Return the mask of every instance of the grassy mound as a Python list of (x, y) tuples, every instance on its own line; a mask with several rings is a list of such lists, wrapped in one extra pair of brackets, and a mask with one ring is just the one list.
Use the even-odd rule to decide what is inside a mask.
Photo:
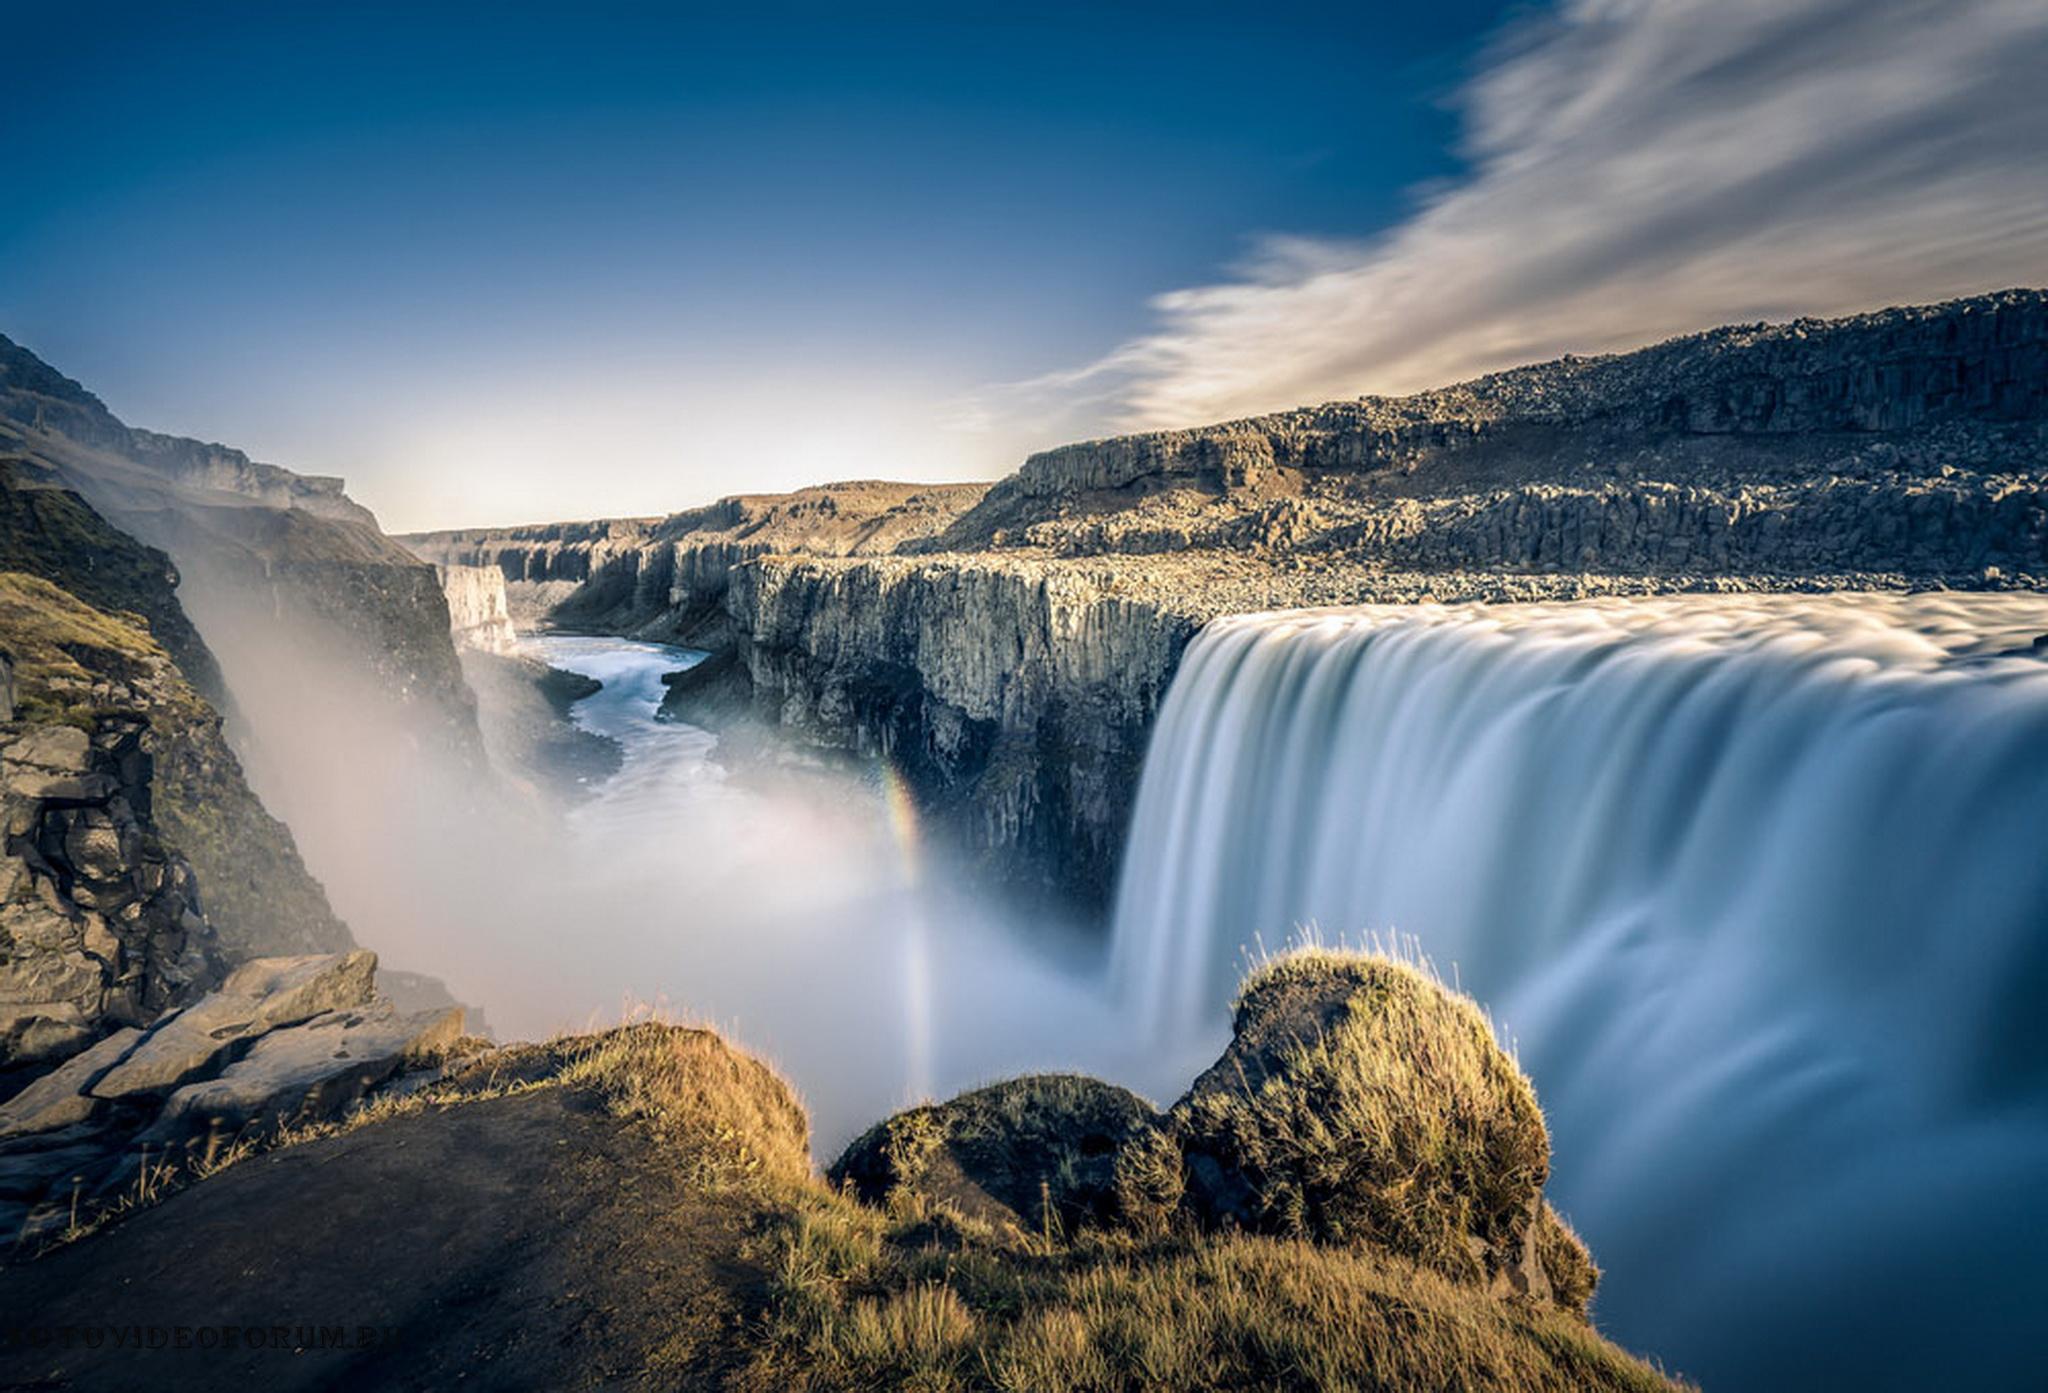
[(1237, 1003), (1234, 1041), (1172, 1112), (1171, 1129), (1183, 1152), (1187, 1207), (1207, 1226), (1240, 1228), (1330, 1242), (1371, 1244), (1458, 1280), (1507, 1283), (1511, 1290), (1549, 1297), (1546, 1251), (1570, 1290), (1590, 1286), (1590, 1262), (1582, 1279), (1565, 1250), (1577, 1244), (1560, 1222), (1540, 1221), (1550, 1153), (1546, 1127), (1532, 1087), (1498, 1042), (1477, 1006), (1408, 964), (1387, 958), (1316, 950), (1280, 957), (1249, 977)]

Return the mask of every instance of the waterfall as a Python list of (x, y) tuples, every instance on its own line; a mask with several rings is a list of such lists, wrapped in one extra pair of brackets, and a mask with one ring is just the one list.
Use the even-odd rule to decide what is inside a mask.
[(1162, 1049), (1220, 1035), (1245, 953), (1315, 926), (1324, 938), (1408, 937), (1489, 1009), (1539, 1088), (1556, 1144), (1552, 1193), (1610, 1273), (1597, 1309), (1605, 1329), (1715, 1388), (2015, 1386), (2027, 1379), (2013, 1342), (2048, 1300), (2048, 788), (2048, 610), (2040, 595), (1699, 596), (1544, 605), (1378, 607), (1241, 616), (1211, 623), (1186, 654), (1148, 750), (1116, 911), (1113, 954), (1118, 984)]

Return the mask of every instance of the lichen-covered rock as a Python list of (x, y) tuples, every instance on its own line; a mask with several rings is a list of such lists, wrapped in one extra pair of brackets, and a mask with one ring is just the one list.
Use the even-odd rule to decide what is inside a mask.
[(1160, 1214), (1147, 1198), (1121, 1182), (1119, 1157), (1157, 1134), (1158, 1113), (1142, 1099), (1120, 1087), (1082, 1076), (1044, 1075), (1015, 1079), (960, 1095), (945, 1103), (913, 1108), (890, 1117), (851, 1143), (831, 1168), (828, 1176), (872, 1203), (930, 1202), (990, 1223), (1012, 1225), (1028, 1233), (1069, 1233), (1083, 1226), (1149, 1226)]

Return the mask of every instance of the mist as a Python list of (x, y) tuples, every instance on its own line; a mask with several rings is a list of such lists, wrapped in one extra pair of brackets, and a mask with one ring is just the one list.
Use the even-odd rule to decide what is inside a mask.
[(1110, 998), (1100, 937), (1015, 910), (973, 886), (925, 834), (886, 765), (841, 770), (813, 764), (728, 769), (711, 733), (653, 720), (662, 674), (695, 660), (687, 651), (603, 638), (542, 638), (531, 645), (554, 665), (596, 676), (606, 687), (574, 708), (579, 723), (622, 744), (620, 772), (580, 799), (518, 769), (489, 766), (454, 750), (370, 668), (352, 638), (198, 573), (188, 575), (185, 600), (219, 656), (235, 701), (234, 737), (256, 791), (289, 826), (337, 911), (386, 967), (435, 975), (504, 1041), (597, 1029), (650, 1014), (713, 1026), (784, 1071), (811, 1110), (819, 1159), (898, 1107), (1025, 1071), (1080, 1070), (1141, 1084), (1170, 1099), (1192, 1071), (1134, 1049)]

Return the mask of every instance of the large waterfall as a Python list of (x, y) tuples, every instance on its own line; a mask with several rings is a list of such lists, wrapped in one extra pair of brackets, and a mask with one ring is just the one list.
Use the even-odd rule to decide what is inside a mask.
[(1710, 596), (1550, 605), (1381, 607), (1244, 616), (1212, 623), (1188, 652), (1149, 749), (1117, 908), (1114, 967), (1163, 1047), (1221, 1033), (1244, 956), (1312, 927), (1326, 939), (1410, 938), (1490, 1010), (1537, 1084), (1555, 1135), (1554, 1195), (1610, 1274), (1596, 1309), (1603, 1328), (1715, 1388), (2033, 1387), (2025, 1353), (2000, 1346), (2048, 1306), (2048, 646), (2048, 603), (2037, 596)]

